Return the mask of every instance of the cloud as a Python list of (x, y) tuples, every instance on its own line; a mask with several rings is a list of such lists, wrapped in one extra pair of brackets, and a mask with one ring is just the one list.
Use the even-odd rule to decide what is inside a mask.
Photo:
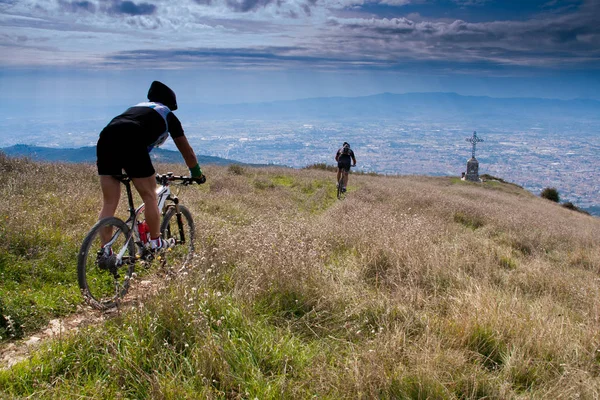
[(238, 64), (263, 63), (278, 59), (294, 59), (298, 60), (303, 58), (292, 54), (306, 50), (300, 47), (267, 47), (245, 48), (196, 48), (180, 49), (158, 50), (139, 50), (118, 52), (107, 57), (107, 61), (124, 61), (138, 63), (148, 62), (152, 63), (164, 61), (171, 61), (177, 63), (215, 62), (231, 64), (232, 63)]
[(270, 4), (277, 3), (278, 0), (226, 0), (226, 3), (229, 8), (237, 12), (246, 12), (254, 10), (258, 8), (262, 8)]
[(137, 4), (129, 0), (123, 1), (118, 0), (113, 2), (112, 6), (110, 7), (109, 12), (115, 14), (124, 14), (133, 16), (146, 15), (151, 15), (155, 13), (157, 8), (155, 5), (148, 3), (141, 3)]
[(61, 6), (63, 10), (67, 11), (74, 12), (84, 11), (93, 13), (97, 10), (95, 4), (89, 1), (63, 1), (59, 1), (59, 6)]
[(334, 56), (315, 53), (313, 49), (296, 46), (263, 46), (265, 47), (241, 48), (198, 48), (163, 50), (144, 50), (126, 51), (115, 53), (105, 58), (106, 64), (129, 65), (133, 67), (146, 66), (160, 67), (165, 66), (191, 66), (214, 67), (245, 70), (254, 68), (263, 69), (283, 69), (299, 67), (307, 67), (319, 69), (337, 68), (344, 64), (349, 68), (360, 66), (365, 61), (359, 56), (340, 55)]
[[(30, 37), (23, 51), (38, 39), (48, 38), (67, 57), (86, 57), (91, 60), (104, 59), (112, 65), (130, 66), (138, 62), (161, 66), (223, 63), (227, 68), (246, 67), (278, 68), (314, 65), (319, 68), (401, 68), (406, 65), (426, 64), (449, 65), (464, 68), (469, 64), (476, 66), (569, 68), (590, 67), (600, 70), (600, 25), (596, 22), (600, 11), (600, 0), (589, 0), (567, 9), (540, 6), (540, 12), (528, 19), (475, 22), (448, 19), (446, 13), (433, 18), (430, 12), (422, 14), (408, 14), (402, 11), (420, 11), (419, 7), (406, 10), (401, 7), (410, 3), (430, 7), (421, 0), (198, 0), (175, 4), (170, 0), (61, 0), (52, 3), (45, 0), (24, 0), (13, 6), (4, 5), (7, 0), (0, 0), (0, 4), (11, 11), (0, 15), (0, 26), (8, 33)], [(380, 18), (366, 7), (351, 7), (372, 4), (386, 4), (385, 13), (394, 17)], [(452, 0), (455, 4), (480, 3), (485, 0)], [(152, 35), (152, 50), (145, 50), (148, 36)], [(172, 49), (173, 43), (177, 43), (185, 49)], [(83, 49), (79, 52), (68, 51), (72, 48)], [(478, 12), (487, 9), (484, 3)]]
[(446, 60), (450, 62), (488, 62), (500, 65), (541, 66), (559, 68), (580, 65), (594, 65), (600, 70), (600, 26), (594, 16), (600, 15), (600, 2), (595, 0), (587, 3), (580, 12), (557, 15), (548, 13), (526, 21), (499, 21), (474, 23), (458, 20), (450, 22), (440, 20), (416, 21), (406, 18), (329, 18), (328, 25), (332, 31), (324, 40), (323, 46), (350, 54), (369, 54), (375, 59), (420, 60)]
[(279, 0), (194, 0), (195, 3), (202, 6), (207, 6), (215, 8), (223, 8), (238, 13), (255, 13), (267, 9), (271, 9), (276, 10), (278, 15), (286, 15), (289, 17), (297, 18), (299, 12), (302, 12), (306, 15), (311, 15), (312, 9), (317, 6), (318, 0), (289, 0), (285, 1)]

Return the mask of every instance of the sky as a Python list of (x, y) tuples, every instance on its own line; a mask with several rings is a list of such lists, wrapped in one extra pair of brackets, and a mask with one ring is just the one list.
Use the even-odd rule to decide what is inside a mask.
[(112, 101), (126, 104), (144, 97), (151, 80), (159, 79), (176, 90), (180, 104), (257, 102), (314, 97), (371, 95), (376, 93), (441, 92), (502, 97), (588, 98), (600, 100), (600, 0), (532, 0), (510, 1), (479, 0), (69, 0), (0, 0), (0, 107), (14, 111), (42, 107), (49, 103), (69, 105), (97, 105)]

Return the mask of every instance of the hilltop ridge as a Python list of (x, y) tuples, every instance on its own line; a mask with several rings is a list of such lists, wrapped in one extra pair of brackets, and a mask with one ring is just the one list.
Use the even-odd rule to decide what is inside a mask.
[[(8, 396), (25, 397), (233, 398), (438, 398), (442, 399), (595, 397), (599, 395), (597, 338), (600, 282), (600, 221), (538, 197), (514, 185), (497, 182), (475, 184), (448, 177), (351, 175), (348, 196), (342, 201), (335, 199), (335, 174), (324, 170), (206, 165), (207, 184), (184, 189), (177, 195), (193, 214), (197, 229), (197, 255), (183, 273), (172, 279), (146, 272), (139, 280), (163, 280), (166, 287), (157, 295), (119, 311), (118, 316), (60, 337), (30, 359), (0, 372), (0, 391)], [(1, 305), (3, 340), (29, 335), (49, 320), (74, 313), (82, 304), (73, 267), (81, 240), (95, 221), (101, 202), (95, 167), (0, 157), (0, 173), (0, 187), (0, 233)], [(178, 171), (181, 165), (158, 165), (157, 169)]]

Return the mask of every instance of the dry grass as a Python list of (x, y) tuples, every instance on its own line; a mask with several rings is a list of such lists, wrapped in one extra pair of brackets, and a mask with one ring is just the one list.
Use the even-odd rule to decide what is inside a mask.
[[(105, 326), (110, 335), (86, 333), (62, 350), (64, 365), (39, 374), (35, 366), (56, 364), (56, 350), (49, 350), (29, 367), (23, 365), (0, 375), (0, 387), (16, 395), (36, 393), (42, 397), (75, 397), (81, 393), (113, 397), (222, 398), (425, 398), (458, 399), (491, 398), (600, 398), (600, 296), (600, 220), (542, 200), (515, 186), (497, 182), (474, 184), (448, 178), (351, 175), (348, 196), (343, 202), (335, 199), (334, 173), (321, 169), (231, 168), (205, 166), (209, 184), (188, 189), (179, 195), (195, 216), (200, 249), (190, 274), (154, 301)], [(2, 221), (0, 229), (27, 237), (33, 235), (44, 237), (56, 228), (77, 243), (94, 220), (100, 202), (93, 167), (12, 163), (21, 170), (19, 177), (3, 183), (1, 216), (16, 216)], [(93, 357), (106, 357), (99, 349), (110, 349), (113, 367), (81, 367)], [(66, 205), (55, 199), (63, 194), (74, 203)], [(105, 375), (121, 377), (118, 385)], [(148, 342), (164, 341), (156, 348)], [(90, 380), (101, 382), (95, 389)]]

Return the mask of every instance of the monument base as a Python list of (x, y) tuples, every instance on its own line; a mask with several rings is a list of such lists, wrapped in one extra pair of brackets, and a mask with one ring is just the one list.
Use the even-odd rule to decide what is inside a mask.
[(473, 157), (467, 161), (467, 171), (464, 178), (465, 180), (475, 182), (480, 182), (480, 180), (478, 170), (479, 164), (477, 160)]

